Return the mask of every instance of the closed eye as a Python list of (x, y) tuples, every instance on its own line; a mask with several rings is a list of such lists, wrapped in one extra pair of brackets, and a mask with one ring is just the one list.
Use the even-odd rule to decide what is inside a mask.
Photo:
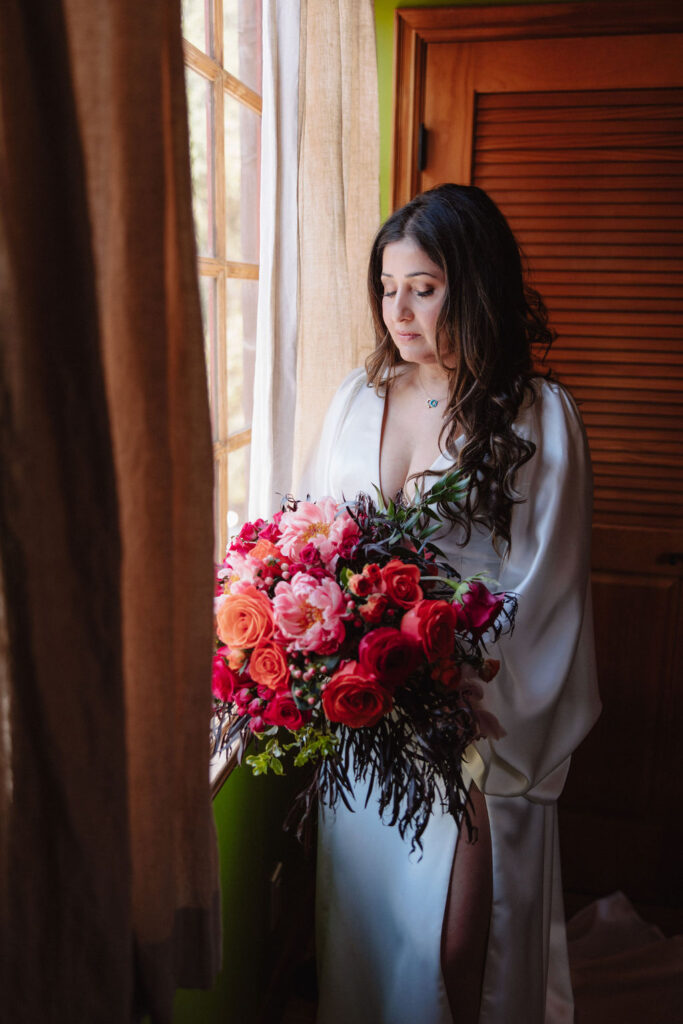
[[(423, 291), (416, 291), (415, 294), (419, 297), (428, 297), (434, 294), (434, 288), (429, 288)], [(396, 295), (396, 291), (385, 291), (382, 296), (382, 298), (392, 297)]]

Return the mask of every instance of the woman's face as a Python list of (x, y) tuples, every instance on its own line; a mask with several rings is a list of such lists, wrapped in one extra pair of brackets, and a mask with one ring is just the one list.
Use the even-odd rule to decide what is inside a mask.
[(446, 282), (444, 273), (427, 255), (414, 239), (407, 237), (386, 246), (383, 252), (382, 279), (383, 285), (382, 314), (385, 325), (403, 360), (407, 362), (427, 364), (437, 364), (437, 321), (446, 295)]

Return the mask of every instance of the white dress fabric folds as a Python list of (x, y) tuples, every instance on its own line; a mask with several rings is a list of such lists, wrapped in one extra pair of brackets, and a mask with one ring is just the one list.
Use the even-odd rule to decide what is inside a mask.
[[(464, 576), (485, 570), (506, 590), (518, 593), (519, 607), (514, 634), (503, 637), (490, 653), (501, 660), (500, 674), (486, 686), (485, 706), (497, 716), (507, 733), (500, 741), (480, 740), (468, 755), (467, 769), (486, 797), (492, 839), (493, 899), (479, 1024), (558, 1024), (574, 1020), (567, 959), (558, 847), (556, 801), (566, 778), (571, 753), (590, 729), (600, 710), (595, 671), (589, 581), (591, 474), (585, 434), (573, 400), (558, 384), (539, 379), (533, 383), (536, 399), (525, 402), (515, 424), (516, 433), (536, 443), (535, 456), (518, 472), (515, 485), (523, 501), (513, 507), (511, 555), (502, 559), (493, 548), (489, 534), (477, 529), (465, 547), (458, 546), (458, 532), (446, 528), (436, 540), (452, 565)], [(453, 1024), (441, 970), (441, 932), (458, 830), (451, 816), (435, 812), (423, 837), (423, 854), (413, 853), (395, 829), (381, 824), (374, 797), (365, 808), (365, 794), (357, 792), (354, 814), (341, 807), (322, 816), (318, 852), (317, 936), (320, 997), (317, 1024)], [(349, 499), (378, 485), (384, 398), (368, 385), (364, 370), (349, 374), (331, 404), (315, 458), (298, 493)], [(441, 474), (454, 465), (449, 455), (441, 455), (430, 469)]]

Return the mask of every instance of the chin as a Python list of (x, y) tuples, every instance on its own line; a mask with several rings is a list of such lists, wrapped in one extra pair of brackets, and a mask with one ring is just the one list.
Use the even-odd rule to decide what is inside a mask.
[(413, 350), (407, 347), (399, 348), (399, 352), (403, 360), (408, 363), (412, 363), (422, 365), (437, 365), (436, 355), (432, 352), (421, 351), (417, 348)]

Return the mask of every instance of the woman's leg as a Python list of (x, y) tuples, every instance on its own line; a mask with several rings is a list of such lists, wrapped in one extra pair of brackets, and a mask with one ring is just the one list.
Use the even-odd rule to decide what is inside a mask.
[(490, 828), (485, 798), (473, 783), (469, 794), (473, 805), (473, 824), (477, 830), (476, 841), (467, 842), (465, 830), (459, 836), (454, 857), (443, 925), (441, 953), (443, 975), (452, 1014), (455, 1024), (478, 1024), (482, 985), (486, 956), (492, 897), (492, 864)]

